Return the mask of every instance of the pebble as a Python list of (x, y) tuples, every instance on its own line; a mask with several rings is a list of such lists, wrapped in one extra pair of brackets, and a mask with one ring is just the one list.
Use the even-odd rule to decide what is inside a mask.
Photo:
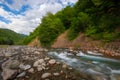
[(43, 60), (49, 60), (51, 58), (47, 57)]
[(31, 68), (31, 65), (24, 65), (22, 64), (19, 66), (21, 70), (26, 70)]
[(69, 69), (70, 70), (72, 70), (71, 66)]
[(60, 64), (60, 62), (56, 62), (56, 64)]
[(40, 67), (37, 68), (38, 71), (42, 71), (43, 69)]
[(36, 51), (35, 50), (34, 54), (40, 54), (40, 52)]
[(53, 73), (54, 76), (59, 76), (61, 74), (57, 73)]
[(36, 67), (41, 64), (44, 63), (44, 59), (41, 59), (39, 60), (33, 63), (35, 64), (32, 66)]
[(27, 71), (30, 73), (34, 73), (34, 69), (32, 68)]
[(64, 73), (61, 69), (60, 73), (63, 74)]
[(62, 68), (66, 69), (67, 67), (67, 65), (65, 64), (63, 64)]
[(19, 78), (20, 77), (24, 77), (26, 74), (26, 72), (24, 72), (20, 73), (17, 77)]
[(41, 78), (44, 78), (42, 79), (47, 78), (51, 76), (51, 73), (45, 73), (43, 74), (42, 74)]
[(50, 61), (49, 59), (49, 64), (53, 65), (54, 64), (56, 63), (56, 60), (52, 59)]

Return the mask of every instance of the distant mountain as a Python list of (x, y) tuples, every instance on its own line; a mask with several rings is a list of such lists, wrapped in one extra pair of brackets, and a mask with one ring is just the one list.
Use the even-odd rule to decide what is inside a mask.
[(7, 29), (0, 28), (0, 45), (15, 45), (13, 44), (19, 45), (17, 44), (22, 44), (22, 40), (27, 36), (23, 34), (19, 34), (11, 30)]

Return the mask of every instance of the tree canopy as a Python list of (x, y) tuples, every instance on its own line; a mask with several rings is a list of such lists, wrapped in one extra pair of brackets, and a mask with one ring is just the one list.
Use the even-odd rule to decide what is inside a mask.
[[(52, 44), (55, 40), (63, 31), (68, 30), (68, 39), (70, 40), (74, 40), (78, 35), (78, 34), (82, 33), (87, 34), (85, 35), (94, 39), (97, 39), (105, 41), (110, 41), (118, 39), (120, 39), (120, 31), (118, 31), (119, 30), (120, 22), (120, 0), (78, 0), (78, 2), (73, 6), (68, 6), (60, 11), (59, 11), (55, 14), (48, 13), (47, 15), (43, 17), (41, 24), (37, 27), (35, 31), (31, 33), (29, 37), (24, 41), (26, 41), (30, 42), (34, 37), (38, 36), (40, 41), (43, 47), (44, 46), (48, 46), (52, 45)], [(116, 31), (117, 29), (117, 32)]]

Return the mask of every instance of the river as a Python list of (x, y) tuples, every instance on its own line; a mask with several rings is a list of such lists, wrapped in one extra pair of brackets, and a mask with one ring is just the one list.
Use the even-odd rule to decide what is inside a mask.
[(79, 50), (75, 51), (69, 51), (69, 49), (51, 49), (48, 53), (48, 55), (56, 59), (57, 60), (67, 64), (68, 65), (80, 72), (80, 73), (83, 77), (84, 78), (88, 80), (92, 80), (90, 79), (95, 80), (120, 80), (120, 60), (108, 58), (101, 54), (96, 52), (96, 51), (94, 52), (88, 51), (85, 53), (83, 53), (83, 52)]

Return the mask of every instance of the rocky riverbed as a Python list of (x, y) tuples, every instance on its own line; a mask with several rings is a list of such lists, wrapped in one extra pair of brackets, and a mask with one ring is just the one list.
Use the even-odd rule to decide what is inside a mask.
[(105, 57), (103, 54), (98, 53), (98, 51), (90, 52), (92, 51), (86, 51), (85, 53), (80, 50), (64, 49), (46, 49), (33, 47), (23, 46), (10, 46), (6, 47), (0, 48), (0, 80), (120, 80), (120, 60), (113, 59)]
[(48, 51), (48, 50), (40, 48), (36, 48), (24, 46), (11, 46), (4, 48), (0, 48), (0, 80), (84, 80), (79, 74), (79, 72), (75, 70), (69, 66), (68, 66), (64, 63), (62, 63), (50, 57), (46, 54)]

